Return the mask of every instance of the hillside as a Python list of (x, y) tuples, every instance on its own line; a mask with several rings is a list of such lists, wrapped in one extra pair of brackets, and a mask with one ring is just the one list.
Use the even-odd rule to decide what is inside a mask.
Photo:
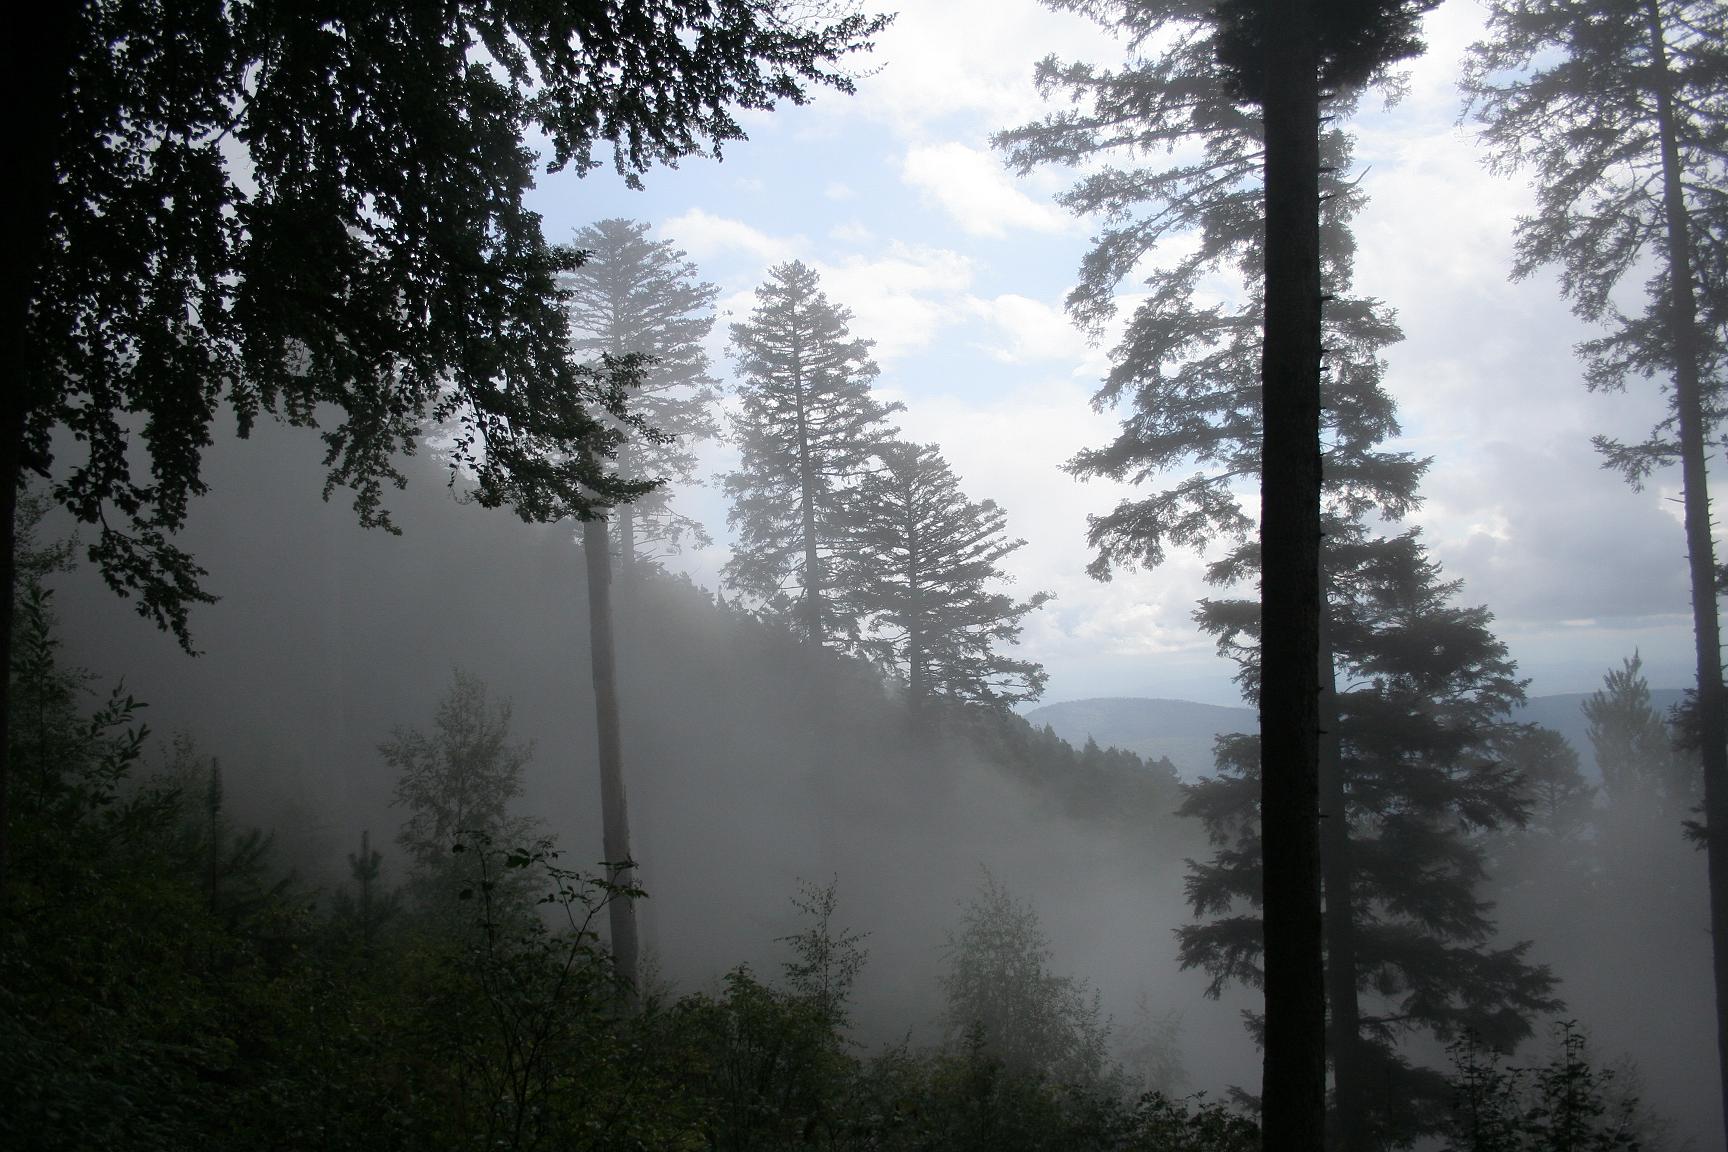
[[(1045, 705), (1027, 711), (1024, 718), (1036, 728), (1049, 727), (1056, 736), (1078, 747), (1090, 737), (1103, 747), (1129, 750), (1148, 760), (1166, 756), (1182, 780), (1193, 780), (1212, 771), (1212, 746), (1217, 735), (1253, 731), (1257, 721), (1253, 708), (1227, 707), (1178, 700), (1137, 698), (1093, 698)], [(1521, 722), (1538, 724), (1561, 733), (1579, 753), (1581, 766), (1586, 775), (1596, 776), (1596, 766), (1581, 708), (1589, 693), (1569, 693), (1532, 697), (1514, 716)], [(1652, 704), (1663, 713), (1682, 699), (1680, 689), (1651, 689)]]

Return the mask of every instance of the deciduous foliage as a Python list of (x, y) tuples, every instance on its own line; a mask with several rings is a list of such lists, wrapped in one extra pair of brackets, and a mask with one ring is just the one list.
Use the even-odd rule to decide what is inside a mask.
[(986, 873), (975, 898), (962, 909), (960, 931), (951, 939), (942, 985), (946, 1000), (944, 1019), (949, 1042), (975, 1045), (1013, 1076), (1073, 1085), (1100, 1085), (1110, 1073), (1106, 1043), (1108, 1027), (1101, 1014), (1098, 997), (1084, 982), (1052, 972), (1050, 950), (1035, 911)]
[(409, 860), (412, 882), (429, 902), (446, 901), (472, 882), (471, 869), (451, 853), (457, 842), (480, 835), (511, 849), (527, 841), (533, 822), (511, 813), (521, 794), (523, 769), (533, 754), (530, 746), (511, 740), (509, 702), (493, 702), (484, 681), (457, 669), (450, 690), (437, 706), (431, 732), (399, 727), (379, 749), (385, 763), (398, 772), (394, 800), (409, 811), (396, 839)]
[[(1728, 168), (1723, 143), (1728, 117), (1728, 12), (1709, 0), (1498, 0), (1489, 7), (1489, 38), (1473, 47), (1464, 87), (1497, 169), (1533, 172), (1538, 210), (1518, 223), (1515, 276), (1555, 263), (1562, 269), (1562, 290), (1580, 317), (1605, 324), (1606, 334), (1581, 346), (1589, 387), (1619, 390), (1631, 377), (1662, 378), (1669, 412), (1644, 443), (1629, 445), (1597, 437), (1605, 462), (1639, 486), (1658, 466), (1680, 463), (1697, 664), (1697, 733), (1703, 768), (1722, 1108), (1728, 1123), (1728, 699), (1722, 676), (1718, 586), (1706, 463), (1707, 446), (1722, 409), (1718, 389), (1728, 338), (1724, 249), (1728, 242), (1728, 212), (1720, 193)], [(1649, 273), (1642, 315), (1623, 315), (1615, 291), (1634, 270)]]
[(1022, 602), (992, 587), (1007, 580), (998, 563), (1026, 543), (1005, 536), (1006, 513), (993, 501), (969, 501), (936, 446), (895, 443), (880, 448), (880, 467), (863, 475), (844, 495), (841, 535), (845, 545), (836, 557), (834, 577), (843, 607), (865, 629), (860, 648), (906, 678), (914, 709), (932, 695), (1000, 706), (1038, 697), (1046, 677), (1040, 665), (997, 652), (998, 645), (1016, 643), (1025, 616), (1050, 598), (1041, 592)]
[(734, 430), (741, 453), (740, 469), (724, 479), (732, 503), (728, 521), (737, 533), (734, 554), (724, 571), (728, 584), (773, 607), (789, 609), (796, 588), (796, 619), (808, 643), (819, 646), (831, 634), (853, 632), (852, 622), (836, 609), (837, 588), (830, 572), (833, 551), (844, 535), (841, 520), (843, 491), (868, 469), (873, 453), (893, 435), (885, 420), (900, 406), (879, 404), (869, 392), (879, 370), (869, 356), (870, 341), (850, 335), (850, 311), (829, 301), (820, 290), (816, 271), (796, 260), (772, 268), (748, 320), (731, 326), (731, 349), (740, 377)]
[[(381, 493), (430, 420), (454, 424), (453, 464), (473, 472), (480, 501), (548, 522), (639, 491), (608, 476), (595, 408), (618, 396), (578, 368), (566, 344), (554, 277), (572, 258), (548, 246), (524, 200), (536, 159), (522, 141), (531, 128), (550, 139), (553, 166), (590, 170), (606, 148), (626, 175), (743, 137), (733, 110), (804, 100), (811, 85), (851, 86), (839, 65), (887, 20), (842, 12), (830, 21), (805, 19), (776, 0), (658, 0), (630, 7), (460, 3), (414, 8), (309, 4), (154, 5), (89, 1), (45, 8), (38, 34), (9, 37), (5, 58), (6, 105), (21, 111), (8, 183), (0, 299), (0, 366), (10, 384), (0, 412), (0, 556), (11, 557), (14, 496), (26, 470), (54, 474), (56, 500), (98, 531), (90, 552), (111, 585), (184, 640), (188, 605), (206, 597), (195, 561), (172, 543), (203, 483), (198, 464), (219, 410), (230, 409), (242, 435), (262, 413), (323, 429), (327, 488), (350, 487), (363, 522), (388, 524)], [(82, 458), (56, 465), (55, 430), (75, 433)], [(11, 644), (0, 617), (0, 659)]]
[(562, 279), (572, 331), (572, 345), (586, 361), (637, 356), (649, 359), (630, 392), (629, 409), (660, 436), (626, 435), (616, 448), (615, 472), (626, 479), (661, 481), (661, 486), (615, 508), (616, 546), (626, 578), (639, 558), (652, 558), (657, 549), (676, 549), (686, 536), (703, 545), (709, 540), (701, 523), (673, 509), (671, 486), (698, 483), (695, 441), (720, 435), (714, 408), (720, 391), (703, 344), (713, 326), (716, 286), (699, 281), (698, 270), (670, 240), (649, 239), (649, 225), (614, 217), (579, 230), (572, 242), (583, 255), (582, 262)]

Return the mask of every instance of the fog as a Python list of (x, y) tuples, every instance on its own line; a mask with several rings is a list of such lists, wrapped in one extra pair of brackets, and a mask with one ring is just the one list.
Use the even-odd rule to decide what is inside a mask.
[[(991, 1125), (1028, 1116), (1024, 1147), (1152, 1147), (1160, 1090), (1183, 1120), (1259, 1118), (1263, 893), (1300, 871), (1265, 866), (1259, 836), (1259, 582), (1318, 575), (1320, 659), (1266, 680), (1268, 702), (1319, 666), (1322, 871), (1330, 984), (1328, 1152), (1479, 1147), (1477, 1088), (1534, 1149), (1574, 1085), (1604, 1146), (1675, 1152), (1725, 1146), (1701, 764), (1718, 763), (1708, 661), (1711, 497), (1728, 341), (1728, 215), (1723, 206), (1728, 17), (1708, 0), (1653, 0), (1523, 22), (1524, 0), (1369, 5), (1386, 24), (1315, 53), (1320, 99), (1314, 250), (1289, 263), (1269, 184), (1275, 68), (1248, 67), (1254, 5), (943, 0), (878, 17), (875, 4), (748, 1), (719, 7), (754, 31), (720, 61), (707, 5), (602, 5), (575, 31), (538, 6), (584, 62), (563, 76), (506, 3), (403, 17), (311, 7), (71, 5), (24, 128), (31, 201), (7, 354), (17, 393), (6, 460), (46, 512), (33, 546), (73, 540), (71, 567), (19, 582), (0, 822), (0, 1101), (70, 1148), (106, 1147), (137, 1124), (169, 1145), (228, 1109), (285, 1146), (690, 1147), (1022, 1150)], [(532, 753), (493, 832), (553, 845), (562, 866), (641, 885), (592, 936), (559, 933), (558, 906), (472, 872), (466, 828), (446, 855), (398, 836), (414, 809), (402, 747), (471, 681)], [(1259, 551), (1261, 496), (1276, 490), (1262, 393), (1295, 365), (1324, 460), (1318, 562)], [(990, 946), (1029, 981), (1056, 1016), (1017, 1024), (1086, 1050), (1093, 1007), (1107, 1023), (1099, 1049), (1020, 1065), (954, 973)], [(102, 539), (166, 535), (203, 569), (187, 651), (109, 585), (162, 576)], [(835, 895), (834, 930), (869, 953), (846, 997), (805, 974), (812, 893)], [(1269, 356), (1280, 268), (1321, 314), (1297, 364)], [(605, 511), (611, 608), (600, 613), (578, 522), (525, 523), (550, 508)], [(383, 531), (337, 475), (366, 487), (405, 444)], [(110, 689), (142, 703), (143, 758), (101, 711)], [(605, 629), (614, 630), (621, 764), (609, 763)], [(528, 1002), (558, 1043), (519, 1045), (510, 1011)], [(509, 756), (446, 746), (453, 778)], [(622, 781), (634, 874), (613, 854)], [(1535, 83), (1575, 63), (1602, 91)], [(542, 864), (513, 841), (500, 868)]]
[[(1197, 830), (1172, 817), (1144, 826), (1066, 813), (1058, 788), (1039, 789), (962, 743), (923, 747), (873, 669), (839, 660), (815, 683), (800, 675), (801, 645), (669, 578), (618, 610), (625, 758), (635, 858), (650, 896), (638, 913), (660, 976), (678, 990), (703, 990), (740, 962), (771, 975), (782, 964), (800, 883), (837, 881), (842, 923), (868, 936), (869, 961), (857, 986), (856, 1034), (869, 1043), (940, 1041), (938, 978), (959, 911), (987, 873), (1035, 908), (1052, 943), (1057, 969), (1092, 983), (1123, 1034), (1134, 1027), (1140, 1007), (1180, 1018), (1182, 1063), (1195, 1090), (1255, 1083), (1258, 1059), (1237, 1018), (1249, 997), (1205, 1000), (1203, 977), (1175, 970), (1171, 932), (1184, 921), (1181, 859), (1204, 848)], [(395, 780), (377, 750), (396, 728), (426, 728), (457, 667), (480, 678), (513, 708), (512, 732), (535, 745), (522, 807), (584, 868), (602, 859), (583, 562), (570, 526), (538, 526), (457, 501), (441, 464), (427, 457), (411, 465), (412, 483), (388, 502), (402, 535), (361, 529), (341, 502), (323, 503), (313, 435), (268, 424), (244, 444), (226, 439), (207, 455), (211, 495), (199, 502), (186, 537), (221, 602), (196, 612), (192, 658), (102, 587), (88, 568), (54, 580), (71, 660), (125, 684), (149, 705), (144, 717), (159, 737), (184, 730), (221, 761), (237, 818), (276, 829), (283, 858), (326, 889), (340, 884), (363, 828), (385, 851), (404, 813), (390, 803)]]

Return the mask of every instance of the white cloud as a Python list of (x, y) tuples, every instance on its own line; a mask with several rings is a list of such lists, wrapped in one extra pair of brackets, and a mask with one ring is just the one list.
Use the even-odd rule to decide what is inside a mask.
[(830, 200), (840, 201), (853, 199), (857, 194), (850, 186), (843, 182), (837, 180), (829, 182), (825, 187), (824, 194)]
[(903, 244), (896, 240), (881, 256), (848, 256), (835, 263), (815, 262), (829, 298), (854, 310), (853, 331), (876, 340), (875, 355), (879, 361), (895, 359), (930, 344), (940, 330), (963, 315), (962, 300), (974, 277), (970, 259), (947, 248)]
[(1084, 337), (1074, 326), (1060, 307), (1017, 294), (1002, 294), (991, 299), (969, 298), (968, 307), (992, 328), (994, 340), (985, 346), (990, 355), (1006, 363), (1022, 363), (1032, 361), (1065, 360), (1078, 364), (1087, 361), (1089, 352)]
[(861, 247), (876, 242), (877, 236), (872, 230), (857, 220), (852, 220), (829, 229), (830, 238), (840, 243), (856, 247)]
[(753, 257), (764, 265), (784, 262), (796, 258), (799, 251), (808, 246), (799, 238), (774, 237), (739, 220), (713, 215), (699, 207), (664, 221), (659, 233), (674, 240), (693, 257), (699, 260), (741, 252)]
[(1121, 49), (1108, 31), (1084, 17), (1050, 11), (1040, 4), (1004, 4), (997, 0), (945, 0), (904, 6), (892, 27), (878, 38), (872, 61), (879, 69), (859, 82), (859, 99), (853, 102), (828, 101), (825, 107), (882, 120), (904, 136), (917, 137), (939, 122), (964, 117), (991, 131), (1040, 116), (1043, 107), (1032, 82), (1034, 64), (1049, 53), (1068, 58), (1109, 60), (1120, 57)]
[(995, 155), (954, 141), (941, 144), (914, 146), (906, 153), (901, 170), (905, 182), (919, 190), (926, 200), (940, 207), (968, 234), (992, 237), (1005, 236), (1010, 229), (1029, 229), (1045, 232), (1063, 232), (1075, 227), (1072, 218), (1052, 204), (1036, 201), (1018, 189)]

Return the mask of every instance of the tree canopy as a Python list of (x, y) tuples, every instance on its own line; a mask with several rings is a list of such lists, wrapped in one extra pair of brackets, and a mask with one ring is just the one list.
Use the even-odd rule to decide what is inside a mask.
[(881, 404), (869, 389), (879, 370), (869, 353), (871, 341), (850, 334), (851, 311), (826, 299), (815, 270), (796, 260), (770, 268), (768, 280), (756, 290), (757, 303), (748, 320), (731, 326), (731, 347), (740, 375), (734, 430), (741, 453), (740, 467), (724, 479), (732, 503), (728, 521), (739, 533), (725, 572), (729, 584), (769, 605), (785, 610), (792, 602), (791, 588), (797, 588), (797, 618), (808, 642), (821, 645), (833, 624), (851, 630), (833, 603), (838, 592), (828, 572), (832, 550), (840, 542), (842, 491), (868, 469), (874, 452), (894, 434), (885, 420), (901, 406)]
[(993, 501), (969, 501), (937, 446), (894, 443), (880, 449), (880, 467), (865, 474), (846, 494), (842, 520), (845, 545), (837, 558), (835, 575), (844, 608), (866, 630), (860, 646), (880, 662), (905, 675), (914, 708), (931, 696), (1001, 705), (1038, 697), (1046, 678), (1041, 666), (997, 651), (997, 645), (1017, 643), (1024, 617), (1050, 598), (1041, 592), (1022, 602), (993, 587), (1007, 580), (998, 563), (1026, 543), (1005, 536), (1006, 513)]
[[(840, 64), (887, 21), (855, 14), (808, 22), (776, 0), (654, 0), (645, 6), (457, 4), (409, 9), (338, 6), (70, 4), (62, 38), (29, 47), (64, 62), (64, 101), (37, 92), (32, 105), (57, 133), (44, 171), (20, 171), (19, 180), (52, 183), (42, 218), (10, 225), (40, 229), (40, 260), (11, 272), (26, 279), (28, 305), (5, 321), (22, 327), (11, 430), (28, 468), (54, 475), (56, 498), (100, 532), (91, 549), (112, 586), (138, 596), (141, 611), (184, 635), (186, 605), (201, 597), (196, 564), (170, 540), (203, 487), (198, 464), (219, 410), (229, 408), (242, 435), (262, 413), (323, 429), (327, 488), (350, 487), (362, 521), (388, 525), (382, 490), (405, 479), (394, 463), (433, 421), (453, 426), (452, 466), (471, 471), (478, 500), (549, 521), (643, 490), (612, 478), (601, 464), (611, 447), (594, 414), (620, 399), (607, 380), (579, 368), (566, 345), (556, 274), (574, 264), (573, 252), (549, 245), (523, 199), (538, 162), (524, 135), (540, 131), (551, 141), (550, 169), (593, 170), (606, 150), (625, 177), (743, 138), (734, 110), (805, 100), (812, 85), (851, 86)], [(78, 437), (81, 459), (57, 467), (60, 428)]]

